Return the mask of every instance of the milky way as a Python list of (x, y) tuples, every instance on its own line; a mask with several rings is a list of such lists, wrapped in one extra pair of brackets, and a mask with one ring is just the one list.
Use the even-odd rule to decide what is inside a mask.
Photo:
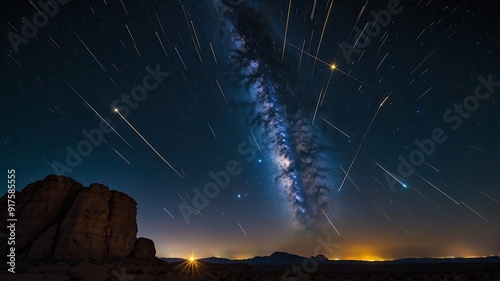
[(312, 120), (314, 109), (313, 97), (306, 94), (307, 90), (300, 83), (296, 72), (291, 71), (286, 61), (282, 63), (280, 57), (283, 46), (278, 46), (279, 39), (272, 33), (270, 24), (266, 22), (257, 10), (242, 3), (235, 6), (220, 4), (224, 12), (222, 21), (232, 59), (231, 64), (236, 71), (241, 77), (240, 84), (251, 97), (246, 103), (251, 106), (249, 123), (261, 130), (261, 136), (265, 143), (269, 154), (276, 169), (276, 181), (285, 193), (292, 213), (294, 217), (294, 224), (296, 228), (310, 229), (322, 222), (324, 218), (322, 211), (327, 208), (331, 199), (329, 195), (329, 185), (327, 181), (327, 176), (330, 169), (327, 162), (326, 145), (320, 131), (313, 125)]

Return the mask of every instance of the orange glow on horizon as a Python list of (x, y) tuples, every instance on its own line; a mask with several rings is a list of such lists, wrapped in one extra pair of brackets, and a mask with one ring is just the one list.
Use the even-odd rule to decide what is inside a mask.
[[(390, 261), (407, 258), (451, 258), (455, 257), (466, 258), (478, 258), (490, 256), (491, 253), (479, 251), (470, 247), (455, 244), (453, 249), (431, 249), (427, 251), (414, 251), (402, 249), (395, 245), (381, 243), (377, 245), (366, 243), (362, 243), (365, 241), (358, 241), (357, 243), (336, 249), (336, 251), (331, 253), (319, 252), (319, 254), (323, 254), (330, 260), (349, 260), (373, 262), (378, 261)], [(195, 261), (199, 264), (203, 264), (199, 259), (204, 258), (215, 257), (236, 260), (240, 260), (251, 259), (257, 256), (270, 256), (275, 251), (287, 252), (293, 254), (305, 257), (311, 257), (313, 254), (310, 248), (305, 247), (292, 251), (284, 247), (277, 250), (267, 245), (261, 249), (260, 248), (254, 249), (243, 247), (238, 248), (232, 244), (226, 248), (222, 247), (209, 247), (201, 249), (195, 243), (194, 247), (190, 246), (191, 250), (185, 249), (178, 245), (169, 247), (170, 251), (167, 255), (158, 254), (159, 257), (183, 258), (187, 263), (191, 263)]]
[(255, 256), (245, 255), (239, 255), (241, 256), (236, 256), (232, 259), (237, 260), (241, 260), (250, 259), (254, 257)]
[(348, 256), (344, 258), (341, 258), (341, 260), (348, 260), (367, 261), (371, 262), (380, 261), (385, 261), (390, 260), (392, 259), (387, 259), (382, 257), (375, 254), (360, 254), (362, 255), (358, 255), (354, 256), (355, 255)]

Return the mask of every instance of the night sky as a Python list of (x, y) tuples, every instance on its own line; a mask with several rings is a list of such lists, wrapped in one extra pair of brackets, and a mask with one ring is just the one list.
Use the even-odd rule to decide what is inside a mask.
[[(6, 1), (0, 9), (1, 39), (0, 68), (1, 90), (1, 170), (16, 168), (17, 190), (54, 172), (71, 177), (87, 186), (95, 181), (131, 195), (138, 203), (138, 235), (154, 239), (159, 257), (213, 256), (242, 258), (282, 251), (308, 256), (321, 253), (332, 259), (387, 259), (422, 256), (483, 256), (500, 254), (500, 97), (500, 5), (498, 1), (401, 1), (334, 1), (260, 1), (176, 1), (68, 1), (51, 5), (42, 2)], [(37, 13), (50, 10), (47, 22), (39, 16), (37, 28), (26, 27)]]

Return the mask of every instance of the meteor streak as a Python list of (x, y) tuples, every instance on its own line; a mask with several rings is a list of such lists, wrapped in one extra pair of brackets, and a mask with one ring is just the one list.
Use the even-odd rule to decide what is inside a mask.
[(479, 191), (480, 193), (492, 200), (497, 203), (499, 202), (499, 201), (488, 195), (480, 190)]
[(458, 205), (459, 205), (461, 204), (449, 196), (444, 192), (434, 185), (416, 173), (414, 174), (416, 175), (430, 185), (444, 195)]
[(316, 9), (317, 0), (315, 0), (313, 6), (310, 17), (311, 20), (315, 19), (314, 18), (315, 9)]
[(435, 205), (439, 207), (440, 207), (438, 204), (431, 200), (419, 191), (414, 186), (413, 190), (414, 190), (423, 197)]
[(389, 93), (389, 95), (385, 97), (379, 106), (379, 108), (383, 106), (383, 105), (390, 96), (392, 93), (393, 92)]
[(360, 145), (358, 148), (356, 153), (350, 165), (340, 186), (338, 191), (340, 191), (357, 157), (363, 145), (367, 135), (379, 111), (385, 102), (389, 97), (392, 93), (392, 92), (387, 96), (386, 96), (380, 104), (371, 121), (364, 135)]
[(332, 66), (331, 66), (333, 70), (339, 71), (339, 72), (352, 79), (372, 89), (373, 90), (375, 90), (375, 88), (364, 82), (358, 79), (344, 71), (340, 69), (334, 65)]
[(99, 118), (118, 136), (130, 147), (133, 147), (114, 129), (94, 108), (80, 95), (80, 93), (73, 88), (68, 82), (65, 83), (81, 98), (84, 102)]
[[(328, 11), (323, 27), (318, 46), (316, 53), (316, 57), (317, 57), (320, 51), (321, 46), (323, 38), (327, 23), (329, 19), (332, 8), (334, 1), (335, 0), (332, 0), (332, 1), (329, 7)], [(314, 72), (315, 64), (316, 66), (316, 60), (313, 65), (313, 69), (312, 72)]]
[(415, 217), (417, 216), (408, 208), (402, 203), (400, 202), (401, 205), (410, 213)]
[(323, 210), (322, 208), (321, 210), (327, 219), (328, 221), (337, 233), (340, 237), (340, 234), (337, 229), (331, 221), (327, 215)]
[(484, 149), (480, 148), (470, 145), (467, 146), (470, 147), (470, 148), (478, 150), (484, 152), (488, 153), (490, 152)]
[(374, 90), (375, 90), (375, 88), (364, 82), (356, 78), (344, 71), (343, 71), (336, 66), (335, 64), (331, 64), (324, 61), (313, 55), (294, 45), (290, 43), (289, 43), (291, 46), (305, 54), (312, 58), (316, 59), (314, 60), (320, 62), (327, 66), (333, 70), (339, 71), (339, 72), (352, 79)]
[(169, 211), (164, 208), (163, 208), (171, 217), (175, 219), (175, 218)]
[(115, 108), (114, 111), (130, 126), (153, 151), (167, 164), (170, 168), (182, 178), (184, 177), (166, 160), (164, 158), (146, 139), (138, 132), (132, 124), (130, 124), (128, 120), (121, 114), (117, 108)]
[(174, 48), (175, 50), (178, 55), (179, 58), (183, 65), (186, 70), (187, 70), (187, 68), (179, 52), (175, 46)]
[(393, 178), (400, 183), (403, 187), (407, 188), (407, 185), (403, 183), (395, 176), (383, 167), (378, 163), (374, 161), (374, 163), (387, 173)]
[(210, 124), (209, 123), (208, 121), (207, 124), (215, 138), (216, 138), (216, 135), (213, 130)]
[(429, 57), (438, 49), (436, 47), (434, 50), (421, 61), (410, 74), (410, 75), (414, 73)]
[[(182, 196), (180, 194), (178, 191), (176, 191), (178, 195), (187, 207), (188, 206), (189, 206)], [(188, 197), (189, 199), (189, 196)]]
[(162, 32), (167, 40), (167, 42), (169, 42), (168, 37), (167, 37), (162, 25), (157, 13), (156, 12), (155, 10), (154, 12), (156, 17), (159, 25), (162, 31)]
[(245, 231), (239, 222), (238, 223), (238, 224), (240, 228), (244, 234), (246, 237), (247, 235)]
[(400, 224), (398, 222), (398, 226), (400, 226), (405, 232), (405, 233), (413, 239), (414, 239), (412, 235)]
[(487, 222), (489, 221), (480, 214), (473, 209), (463, 202), (461, 202), (462, 204), (477, 215)]
[(211, 42), (209, 42), (210, 47), (214, 58), (215, 62), (218, 63), (217, 60), (213, 47)]
[(252, 136), (254, 140), (259, 151), (261, 151), (260, 147), (251, 129), (250, 131)]
[(312, 120), (311, 125), (313, 125), (316, 117), (317, 112), (319, 108), (320, 102), (322, 98), (322, 93), (320, 90), (320, 92), (316, 106), (314, 114)]
[[(300, 70), (301, 65), (302, 61), (303, 53), (302, 51), (300, 56), (298, 70), (299, 72)], [(304, 47), (306, 40), (304, 39), (303, 42), (302, 49), (303, 51)]]
[(126, 164), (130, 164), (130, 162), (123, 156), (113, 147), (103, 138), (103, 141), (118, 155), (126, 162), (128, 163)]
[(380, 207), (374, 200), (372, 200), (373, 202), (376, 206), (384, 215), (392, 224), (392, 221), (387, 215)]
[[(351, 178), (349, 175), (348, 178), (351, 182), (358, 190), (360, 193), (361, 191), (357, 185)], [(341, 170), (345, 173), (343, 174), (346, 174), (345, 170), (340, 166)]]
[(100, 66), (102, 68), (104, 72), (108, 72), (106, 70), (100, 62), (92, 52), (82, 40), (76, 33), (74, 33), (79, 40), (84, 46), (87, 50), (92, 56), (95, 60)]
[(330, 75), (328, 81), (327, 81), (325, 90), (323, 94), (323, 98), (322, 96), (321, 101), (319, 105), (321, 106), (322, 105), (324, 100), (326, 96), (326, 94), (328, 91), (329, 86), (333, 75), (333, 70), (334, 70), (336, 69), (336, 65), (334, 64), (332, 64), (330, 68), (332, 69), (332, 72), (331, 70)]
[(168, 59), (170, 59), (167, 53), (161, 40), (157, 32), (155, 30), (155, 33), (163, 50)]
[(290, 45), (303, 53), (318, 61), (319, 61), (324, 64), (330, 67), (331, 67), (331, 64), (328, 63), (322, 60), (306, 51), (305, 51), (302, 49), (296, 46), (291, 43), (289, 43)]
[(420, 97), (416, 99), (418, 100), (428, 93), (429, 91), (433, 89), (433, 87), (431, 87), (420, 96), (418, 96)]
[(433, 166), (429, 164), (426, 162), (423, 163), (425, 164), (436, 171), (439, 172), (439, 170)]
[(287, 38), (288, 28), (290, 13), (292, 2), (292, 0), (290, 0), (289, 3), (287, 19), (285, 32), (283, 46), (281, 61), (282, 64), (283, 62), (286, 46), (286, 44)]
[(382, 64), (386, 58), (388, 54), (387, 52), (386, 54), (377, 67), (376, 70), (380, 69), (379, 68)]
[(131, 33), (130, 29), (129, 29), (128, 25), (125, 24), (125, 26), (131, 38), (135, 45), (136, 40), (135, 42), (135, 39)]
[(124, 0), (120, 0), (121, 3), (124, 10), (127, 15), (128, 16), (129, 16), (128, 12), (123, 1)]
[(221, 93), (227, 105), (228, 102), (221, 86), (219, 82), (218, 81), (217, 79), (216, 82)]
[(347, 137), (350, 138), (350, 136), (338, 128), (328, 121), (322, 117), (321, 118), (321, 119), (331, 126), (338, 131)]

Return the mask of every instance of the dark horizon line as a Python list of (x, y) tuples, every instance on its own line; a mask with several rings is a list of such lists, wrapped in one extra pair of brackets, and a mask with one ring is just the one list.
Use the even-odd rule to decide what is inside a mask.
[[(232, 259), (230, 258), (213, 256), (200, 258), (196, 258), (197, 261), (213, 258), (230, 260), (233, 261), (241, 261), (250, 260), (256, 258), (270, 257), (274, 254), (279, 253), (286, 254), (292, 256), (297, 256), (305, 259), (309, 258), (313, 258), (318, 256), (322, 256), (326, 257), (330, 261), (346, 261), (369, 262), (384, 262), (397, 261), (417, 259), (435, 259), (442, 260), (451, 259), (449, 260), (456, 259), (475, 259), (492, 258), (496, 258), (494, 257), (500, 258), (500, 254), (493, 255), (477, 256), (452, 256), (432, 257), (426, 256), (428, 257), (409, 257), (389, 259), (375, 260), (350, 259), (329, 259), (326, 255), (320, 254), (313, 256), (307, 257), (291, 253), (278, 251), (266, 256), (255, 256), (247, 258), (241, 259)], [(188, 261), (190, 258), (170, 257), (156, 257), (162, 259), (176, 259)]]

